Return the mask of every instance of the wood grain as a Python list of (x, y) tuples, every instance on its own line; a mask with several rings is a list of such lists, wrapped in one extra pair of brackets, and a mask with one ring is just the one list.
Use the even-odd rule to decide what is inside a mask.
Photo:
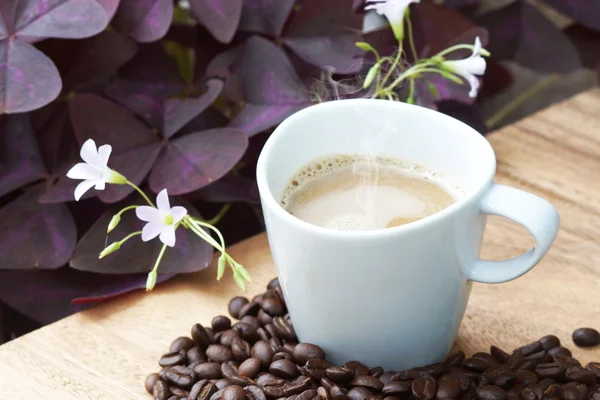
[[(552, 332), (583, 362), (600, 360), (600, 349), (585, 350), (575, 348), (570, 338), (572, 331), (581, 326), (600, 326), (600, 186), (597, 181), (600, 170), (600, 90), (593, 90), (552, 107), (489, 136), (498, 158), (498, 182), (522, 188), (545, 197), (558, 207), (562, 220), (561, 230), (554, 246), (538, 267), (522, 278), (502, 285), (474, 285), (470, 301), (456, 345), (469, 353), (487, 350), (492, 343), (508, 350)], [(143, 388), (143, 380), (147, 374), (158, 370), (157, 360), (175, 337), (188, 334), (193, 323), (209, 324), (212, 317), (225, 312), (228, 299), (239, 293), (229, 276), (222, 282), (216, 283), (214, 264), (210, 269), (177, 279), (161, 286), (150, 294), (139, 292), (108, 302), (45, 327), (0, 347), (0, 398), (23, 399), (149, 399)], [(519, 254), (533, 243), (523, 228), (500, 218), (491, 218), (485, 238), (483, 257), (490, 259), (502, 259)], [(255, 282), (248, 288), (250, 296), (263, 290), (266, 283), (275, 275), (266, 237), (262, 234), (232, 247), (231, 252), (252, 274)]]

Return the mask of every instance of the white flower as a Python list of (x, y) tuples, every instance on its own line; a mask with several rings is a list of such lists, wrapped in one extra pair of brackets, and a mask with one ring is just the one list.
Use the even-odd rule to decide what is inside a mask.
[(391, 26), (395, 36), (399, 40), (403, 40), (403, 26), (405, 11), (411, 3), (419, 3), (420, 0), (367, 0), (367, 3), (373, 3), (365, 6), (365, 10), (375, 10), (380, 15), (386, 16)]
[(83, 180), (76, 188), (74, 192), (75, 199), (79, 200), (87, 190), (94, 186), (96, 190), (104, 190), (106, 183), (123, 184), (126, 182), (125, 177), (107, 166), (108, 160), (112, 150), (111, 145), (102, 145), (97, 149), (94, 140), (88, 139), (83, 145), (80, 151), (80, 155), (84, 162), (77, 164), (67, 172), (67, 177), (72, 179)]
[(144, 242), (148, 241), (160, 235), (159, 240), (172, 248), (175, 244), (175, 230), (176, 226), (187, 213), (186, 209), (180, 206), (170, 207), (167, 190), (163, 189), (157, 196), (157, 207), (141, 206), (136, 208), (136, 214), (139, 219), (148, 223), (143, 227), (141, 237)]
[(483, 47), (478, 36), (475, 40), (474, 47), (472, 55), (467, 58), (460, 60), (448, 60), (443, 62), (443, 65), (448, 69), (463, 77), (470, 84), (471, 88), (469, 95), (471, 98), (476, 97), (479, 89), (480, 83), (477, 76), (481, 76), (485, 73), (486, 67), (486, 61), (481, 55), (489, 54)]

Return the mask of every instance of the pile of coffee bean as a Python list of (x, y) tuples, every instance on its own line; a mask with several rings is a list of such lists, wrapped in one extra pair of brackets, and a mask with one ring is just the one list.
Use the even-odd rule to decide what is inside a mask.
[[(493, 345), (489, 353), (479, 352), (468, 358), (460, 351), (451, 355), (443, 362), (403, 371), (385, 371), (380, 367), (369, 368), (358, 361), (351, 361), (339, 367), (327, 361), (324, 351), (317, 345), (298, 342), (288, 314), (277, 278), (270, 282), (265, 293), (256, 296), (250, 301), (243, 297), (234, 297), (229, 304), (229, 314), (240, 321), (233, 324), (230, 318), (221, 315), (214, 318), (210, 328), (196, 323), (191, 330), (191, 337), (179, 337), (173, 341), (168, 352), (159, 359), (162, 370), (146, 377), (145, 388), (158, 400), (267, 400), (276, 399), (301, 400), (469, 400), (600, 400), (600, 362), (593, 362), (583, 367), (553, 334), (508, 353)], [(573, 339), (590, 346), (598, 332), (586, 327), (586, 331), (574, 332)]]

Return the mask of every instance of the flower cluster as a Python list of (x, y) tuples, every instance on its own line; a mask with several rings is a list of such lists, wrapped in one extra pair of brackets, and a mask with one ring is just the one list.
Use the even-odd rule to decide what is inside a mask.
[[(486, 62), (482, 56), (490, 56), (489, 52), (483, 48), (478, 36), (473, 45), (461, 44), (450, 47), (429, 58), (419, 58), (414, 45), (409, 9), (410, 3), (419, 3), (421, 0), (368, 0), (364, 10), (373, 10), (387, 19), (399, 44), (399, 48), (395, 57), (380, 57), (377, 51), (368, 43), (360, 42), (356, 44), (361, 49), (372, 52), (375, 56), (376, 62), (370, 69), (365, 78), (363, 88), (374, 88), (372, 98), (386, 98), (392, 100), (398, 100), (397, 88), (407, 80), (410, 86), (406, 100), (409, 103), (414, 103), (414, 81), (426, 73), (437, 73), (448, 79), (460, 84), (467, 82), (470, 86), (469, 96), (473, 98), (477, 96), (480, 84), (478, 76), (485, 74)], [(405, 36), (405, 24), (414, 61), (414, 65), (402, 71), (400, 68), (403, 51), (402, 49)], [(465, 59), (449, 60), (447, 56), (456, 51), (466, 49), (471, 50), (472, 54)], [(383, 71), (387, 71), (384, 76)]]
[[(107, 233), (111, 232), (119, 223), (124, 212), (135, 209), (136, 217), (146, 223), (141, 231), (134, 232), (119, 241), (112, 243), (99, 253), (100, 259), (118, 250), (128, 240), (140, 234), (142, 241), (146, 242), (158, 237), (163, 244), (154, 267), (149, 273), (146, 285), (146, 290), (152, 290), (156, 283), (158, 267), (167, 247), (175, 247), (176, 239), (176, 230), (181, 227), (189, 229), (222, 253), (218, 261), (217, 279), (221, 280), (228, 262), (231, 267), (234, 279), (238, 286), (244, 290), (246, 289), (246, 282), (250, 282), (251, 278), (243, 266), (235, 261), (226, 251), (224, 240), (220, 232), (209, 223), (189, 215), (187, 209), (181, 206), (171, 207), (166, 188), (159, 192), (157, 196), (155, 205), (141, 189), (118, 172), (108, 167), (108, 162), (112, 149), (111, 145), (103, 145), (97, 148), (94, 140), (88, 139), (81, 148), (80, 155), (84, 162), (76, 164), (68, 171), (67, 177), (83, 181), (75, 189), (74, 195), (77, 202), (92, 186), (97, 190), (104, 190), (107, 184), (126, 184), (134, 187), (137, 191), (146, 201), (149, 205), (136, 205), (125, 207), (113, 216), (108, 226)], [(218, 243), (205, 229), (213, 231), (219, 239)]]

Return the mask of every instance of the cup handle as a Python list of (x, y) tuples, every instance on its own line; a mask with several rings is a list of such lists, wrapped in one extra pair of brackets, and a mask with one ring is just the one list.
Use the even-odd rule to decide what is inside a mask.
[(533, 236), (536, 242), (535, 246), (520, 256), (504, 261), (488, 261), (479, 259), (471, 266), (467, 272), (468, 279), (479, 282), (488, 283), (503, 283), (517, 278), (524, 274), (534, 267), (548, 251), (557, 235), (559, 227), (560, 218), (556, 208), (547, 201), (539, 197), (521, 190), (499, 184), (493, 183), (484, 195), (480, 203), (480, 212), (483, 214), (503, 216), (523, 225)]

